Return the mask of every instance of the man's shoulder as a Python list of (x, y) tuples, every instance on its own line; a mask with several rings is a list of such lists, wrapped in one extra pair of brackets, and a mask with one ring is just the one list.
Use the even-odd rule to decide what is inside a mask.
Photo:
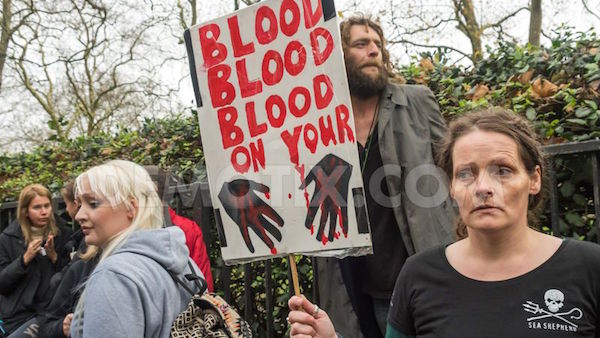
[(419, 105), (433, 97), (432, 91), (427, 87), (423, 85), (389, 83), (386, 88), (387, 96), (390, 99), (396, 104), (402, 106), (415, 105), (413, 104)]
[(171, 219), (172, 223), (182, 229), (186, 234), (189, 232), (193, 231), (195, 232), (200, 230), (199, 225), (194, 221), (190, 219), (172, 212), (171, 217)]
[(416, 84), (408, 84), (388, 83), (387, 87), (389, 91), (393, 94), (397, 94), (409, 96), (416, 95), (429, 95), (431, 92), (430, 88), (424, 85)]

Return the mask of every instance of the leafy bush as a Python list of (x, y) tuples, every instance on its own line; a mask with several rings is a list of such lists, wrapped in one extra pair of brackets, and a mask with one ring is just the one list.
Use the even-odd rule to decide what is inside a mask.
[[(521, 46), (511, 42), (501, 41), (496, 49), (488, 49), (489, 57), (470, 68), (446, 64), (444, 54), (422, 54), (422, 59), (407, 66), (399, 67), (399, 71), (409, 83), (428, 85), (434, 92), (444, 115), (449, 120), (456, 116), (480, 107), (502, 106), (510, 109), (532, 121), (543, 143), (548, 144), (583, 141), (600, 138), (600, 39), (594, 31), (573, 33), (568, 27), (562, 27), (556, 31), (550, 48), (537, 48), (530, 46)], [(560, 235), (595, 241), (599, 237), (596, 232), (590, 158), (581, 155), (554, 158), (559, 196), (560, 220)], [(542, 215), (543, 230), (551, 233), (549, 211)]]

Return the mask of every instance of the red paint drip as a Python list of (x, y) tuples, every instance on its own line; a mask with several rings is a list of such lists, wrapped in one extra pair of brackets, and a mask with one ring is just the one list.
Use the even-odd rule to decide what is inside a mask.
[(326, 237), (324, 233), (322, 236), (322, 243), (324, 247), (327, 243), (328, 241), (327, 235)]
[(266, 199), (270, 199), (270, 193), (269, 192), (265, 192), (265, 195)]
[(311, 235), (314, 235), (314, 225), (311, 224), (311, 229), (310, 227)]
[(340, 235), (339, 231), (338, 233), (337, 231), (334, 235), (335, 239), (339, 239)]
[(288, 193), (288, 199), (291, 199), (292, 198), (292, 194), (290, 193)]
[[(302, 165), (295, 165), (295, 170), (299, 173), (301, 182), (301, 184), (304, 184), (305, 182), (305, 168), (304, 164)], [(309, 205), (309, 195), (305, 186), (304, 191), (304, 197), (306, 202), (306, 206), (308, 209)], [(290, 196), (291, 199), (291, 193), (289, 196)]]
[(339, 207), (337, 210), (338, 221), (339, 225), (342, 230), (343, 234), (344, 232), (345, 237), (347, 237), (347, 231), (344, 227), (341, 211), (341, 210)]
[(271, 254), (276, 255), (277, 253), (277, 249), (275, 248), (271, 248)]
[(296, 172), (297, 170), (299, 174), (301, 179), (301, 183), (304, 183), (305, 177), (305, 169), (304, 165), (295, 165)]

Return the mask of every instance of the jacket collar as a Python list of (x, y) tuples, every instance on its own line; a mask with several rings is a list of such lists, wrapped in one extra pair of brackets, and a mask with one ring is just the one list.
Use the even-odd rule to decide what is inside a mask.
[[(407, 106), (407, 100), (406, 95), (402, 86), (393, 84), (387, 84), (384, 90), (383, 96), (381, 97), (379, 105), (380, 113), (378, 117), (378, 127), (379, 139), (389, 123), (391, 116), (391, 112), (395, 109), (394, 105)], [(387, 113), (381, 113), (381, 111), (389, 112)], [(380, 147), (382, 146), (380, 143)]]
[(408, 105), (406, 95), (404, 92), (404, 89), (402, 85), (388, 84), (387, 84), (384, 90), (384, 98), (391, 99), (392, 102), (398, 105), (406, 106)]

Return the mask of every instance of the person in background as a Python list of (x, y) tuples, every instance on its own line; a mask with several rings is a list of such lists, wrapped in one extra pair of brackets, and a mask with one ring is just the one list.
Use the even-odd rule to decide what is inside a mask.
[[(408, 259), (397, 280), (388, 317), (387, 338), (420, 337), (600, 337), (600, 246), (594, 243), (548, 236), (533, 228), (537, 221), (536, 215), (543, 205), (544, 157), (532, 127), (526, 119), (505, 108), (491, 108), (463, 115), (451, 123), (438, 158), (438, 165), (451, 177), (451, 195), (458, 204), (460, 217), (457, 228), (458, 242), (433, 248)], [(332, 323), (322, 311), (309, 312), (314, 305), (300, 297), (292, 297), (289, 302), (290, 309), (291, 337), (337, 337)]]
[(74, 231), (71, 237), (71, 241), (70, 246), (72, 259), (77, 259), (80, 257), (74, 254), (77, 252), (82, 253), (86, 251), (86, 247), (85, 242), (83, 239), (83, 234), (79, 226), (75, 220), (75, 216), (78, 210), (78, 206), (74, 196), (74, 184), (72, 181), (68, 181), (61, 189), (60, 192), (64, 202), (65, 202), (65, 209), (67, 213), (71, 219), (73, 223), (72, 230)]
[[(372, 238), (373, 254), (362, 257), (352, 257), (341, 260), (330, 258), (316, 258), (320, 304), (329, 314), (339, 332), (344, 336), (375, 338), (383, 336), (391, 296), (397, 276), (409, 256), (439, 244), (453, 242), (453, 212), (445, 181), (437, 179), (434, 162), (435, 145), (447, 129), (435, 98), (426, 86), (399, 84), (393, 72), (381, 25), (370, 17), (355, 15), (341, 22), (340, 30), (357, 139), (359, 156)], [(415, 182), (409, 181), (408, 177), (418, 178), (418, 190)]]
[[(38, 316), (39, 332), (37, 338), (61, 338), (70, 337), (70, 328), (76, 304), (87, 279), (97, 263), (99, 258), (98, 248), (93, 246), (84, 248), (85, 252), (78, 252), (77, 255), (83, 256), (82, 259), (73, 260), (64, 273), (49, 305), (43, 315)], [(35, 338), (33, 335), (27, 338)]]
[(71, 254), (73, 259), (63, 270), (60, 274), (55, 274), (55, 278), (60, 277), (53, 297), (46, 311), (40, 316), (38, 316), (39, 330), (38, 338), (63, 338), (70, 337), (70, 327), (76, 304), (87, 279), (99, 260), (99, 251), (98, 247), (92, 246), (88, 247), (83, 239), (83, 233), (79, 225), (75, 220), (75, 216), (79, 208), (78, 203), (75, 198), (75, 187), (73, 181), (69, 181), (63, 187), (60, 192), (64, 200), (67, 213), (71, 218), (77, 231), (72, 235), (73, 243)]
[(78, 210), (78, 206), (74, 194), (74, 185), (72, 181), (67, 181), (60, 191), (61, 195), (65, 203), (65, 208), (69, 216), (74, 222), (75, 216)]
[(50, 281), (51, 277), (68, 263), (70, 259), (68, 251), (64, 248), (72, 233), (70, 228), (57, 225), (54, 217), (50, 190), (39, 184), (32, 184), (23, 188), (20, 194), (18, 204), (18, 218), (9, 225), (0, 235), (0, 318), (4, 321), (3, 326), (8, 334), (14, 333), (18, 335), (28, 331), (37, 332), (37, 322), (27, 323), (45, 309), (52, 296)]
[[(55, 273), (51, 279), (50, 284), (54, 294), (64, 275), (72, 263), (81, 257), (77, 253), (83, 254), (86, 250), (86, 246), (83, 240), (83, 234), (75, 220), (74, 217), (78, 209), (77, 203), (74, 197), (74, 185), (72, 181), (69, 181), (61, 188), (60, 193), (65, 203), (65, 209), (71, 220), (72, 224), (71, 228), (73, 232), (65, 245), (65, 249), (69, 252), (71, 260), (60, 272)], [(59, 216), (58, 219), (62, 219)]]
[(165, 188), (168, 188), (169, 179), (165, 171), (158, 166), (152, 165), (146, 165), (144, 167), (156, 185), (158, 195), (161, 199), (165, 208), (165, 223), (175, 225), (182, 229), (185, 234), (186, 240), (186, 244), (189, 250), (190, 256), (198, 266), (204, 275), (207, 283), (207, 287), (210, 292), (214, 291), (214, 285), (210, 262), (202, 231), (199, 225), (194, 221), (179, 215), (168, 205), (168, 201), (165, 194)]
[(101, 253), (98, 263), (88, 279), (76, 306), (70, 325), (71, 337), (109, 336), (114, 337), (169, 337), (171, 326), (176, 316), (186, 308), (191, 298), (190, 294), (174, 280), (174, 276), (184, 282), (194, 292), (200, 292), (198, 285), (184, 277), (188, 274), (202, 275), (195, 263), (189, 259), (183, 231), (177, 227), (163, 228), (163, 209), (154, 184), (145, 169), (131, 161), (115, 160), (91, 168), (77, 177), (75, 195), (80, 207), (76, 217), (84, 234), (86, 245), (100, 247)]

